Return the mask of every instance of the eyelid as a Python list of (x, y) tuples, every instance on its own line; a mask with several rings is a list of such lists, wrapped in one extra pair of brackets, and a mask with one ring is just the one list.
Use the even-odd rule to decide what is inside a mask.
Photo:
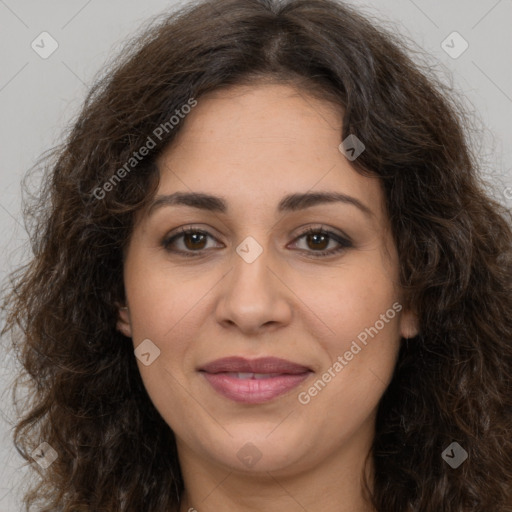
[[(336, 255), (354, 246), (352, 239), (341, 230), (332, 228), (320, 224), (318, 225), (309, 225), (298, 233), (294, 237), (291, 243), (297, 243), (300, 239), (309, 234), (324, 234), (331, 240), (337, 243), (338, 247), (334, 249), (324, 250), (313, 250), (299, 249), (299, 252), (311, 254), (315, 257), (326, 257)], [(199, 233), (218, 241), (217, 238), (206, 229), (193, 225), (187, 225), (179, 228), (166, 235), (161, 243), (165, 250), (175, 254), (195, 257), (200, 256), (212, 249), (187, 250), (189, 251), (177, 250), (172, 250), (168, 248), (172, 242), (186, 234), (193, 233)]]
[(318, 251), (309, 250), (301, 250), (313, 255), (313, 257), (325, 257), (337, 255), (350, 248), (354, 248), (354, 244), (351, 238), (342, 231), (322, 225), (313, 225), (299, 232), (293, 239), (292, 243), (296, 243), (298, 240), (311, 233), (315, 234), (319, 233), (327, 235), (330, 239), (338, 243), (338, 247), (334, 249)]
[(340, 238), (348, 242), (352, 243), (352, 239), (345, 233), (341, 230), (337, 228), (332, 228), (328, 226), (321, 224), (313, 224), (299, 231), (299, 233), (295, 236), (294, 240), (302, 236), (311, 232), (322, 232), (331, 235), (333, 235), (339, 239)]
[[(193, 233), (199, 233), (203, 234), (212, 239), (217, 240), (216, 236), (213, 236), (211, 232), (206, 229), (193, 225), (187, 225), (176, 229), (165, 235), (161, 243), (161, 244), (166, 250), (170, 243), (182, 236), (186, 234)], [(170, 251), (182, 254), (190, 254), (195, 252), (198, 253), (202, 251), (182, 251), (178, 250), (176, 251)], [(201, 250), (205, 252), (205, 249)]]

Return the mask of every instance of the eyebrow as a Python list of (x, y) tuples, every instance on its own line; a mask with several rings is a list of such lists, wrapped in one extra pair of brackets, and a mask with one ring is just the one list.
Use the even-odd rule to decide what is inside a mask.
[[(335, 192), (317, 192), (313, 193), (296, 193), (288, 195), (282, 198), (278, 205), (277, 210), (279, 213), (289, 211), (296, 211), (322, 204), (338, 202), (355, 206), (367, 216), (374, 216), (373, 212), (359, 200), (346, 194)], [(148, 209), (148, 216), (154, 213), (154, 211), (162, 207), (167, 206), (183, 205), (211, 212), (224, 213), (228, 212), (228, 205), (224, 198), (203, 193), (195, 192), (176, 192), (169, 195), (158, 195)]]

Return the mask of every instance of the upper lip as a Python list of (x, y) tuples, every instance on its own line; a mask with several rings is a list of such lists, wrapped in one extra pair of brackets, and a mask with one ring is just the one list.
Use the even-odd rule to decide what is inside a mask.
[(234, 372), (247, 373), (257, 373), (301, 374), (312, 370), (307, 367), (284, 359), (273, 357), (265, 357), (254, 359), (247, 359), (242, 357), (234, 356), (215, 360), (199, 368), (199, 370), (209, 373)]

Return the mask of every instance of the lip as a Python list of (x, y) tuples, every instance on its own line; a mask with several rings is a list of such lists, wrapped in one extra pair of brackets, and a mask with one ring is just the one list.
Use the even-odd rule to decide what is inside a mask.
[[(307, 379), (312, 372), (311, 368), (286, 360), (273, 357), (265, 357), (251, 360), (240, 357), (229, 357), (216, 360), (202, 366), (199, 370), (215, 391), (227, 398), (240, 403), (254, 404), (267, 402), (291, 390)], [(260, 375), (254, 376), (246, 375), (251, 373)], [(241, 376), (236, 374), (246, 374)]]
[(212, 374), (223, 372), (267, 373), (296, 374), (307, 372), (310, 368), (284, 359), (273, 357), (263, 357), (255, 359), (247, 359), (243, 357), (234, 356), (215, 360), (202, 366), (199, 370)]

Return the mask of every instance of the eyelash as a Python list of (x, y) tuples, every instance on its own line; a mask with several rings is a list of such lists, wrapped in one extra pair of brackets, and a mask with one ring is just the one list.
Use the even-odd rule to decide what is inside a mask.
[[(330, 239), (340, 244), (338, 248), (329, 250), (317, 251), (305, 251), (312, 253), (316, 259), (316, 257), (325, 257), (334, 255), (354, 246), (348, 237), (341, 236), (327, 229), (323, 227), (311, 227), (304, 231), (295, 238), (294, 242), (310, 234), (320, 234), (326, 236)], [(170, 252), (182, 254), (187, 257), (195, 257), (200, 256), (205, 249), (201, 249), (196, 251), (190, 251), (174, 250), (169, 248), (175, 240), (188, 234), (200, 234), (210, 236), (214, 238), (209, 232), (191, 227), (187, 228), (180, 228), (178, 233), (177, 233), (165, 238), (162, 242), (164, 249)]]

